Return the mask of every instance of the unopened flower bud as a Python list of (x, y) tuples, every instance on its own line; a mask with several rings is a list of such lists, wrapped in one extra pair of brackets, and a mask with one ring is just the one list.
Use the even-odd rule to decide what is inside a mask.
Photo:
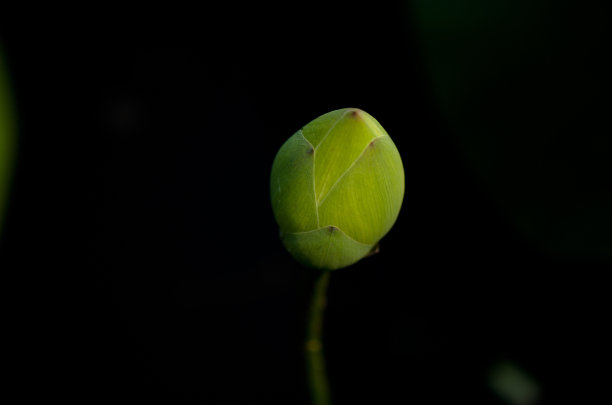
[(373, 117), (360, 109), (347, 108), (330, 112), (312, 121), (294, 134), (283, 144), (275, 158), (272, 169), (270, 186), (273, 212), (279, 227), (283, 244), (296, 260), (310, 267), (332, 270), (348, 266), (358, 261), (369, 253), (392, 227), (398, 216), (404, 194), (404, 170), (398, 150), (385, 130)]

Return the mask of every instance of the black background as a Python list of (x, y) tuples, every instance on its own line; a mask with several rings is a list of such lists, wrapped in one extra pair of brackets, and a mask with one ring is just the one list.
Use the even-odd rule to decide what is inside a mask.
[[(477, 403), (504, 403), (487, 386), (488, 373), (498, 362), (511, 361), (534, 378), (542, 390), (542, 403), (582, 402), (607, 396), (605, 368), (609, 342), (603, 332), (609, 320), (608, 248), (595, 255), (558, 253), (526, 238), (466, 150), (436, 98), (424, 48), (407, 4), (383, 3), (370, 5), (304, 6), (289, 10), (256, 5), (194, 11), (171, 9), (120, 17), (122, 10), (81, 10), (78, 17), (30, 18), (30, 14), (2, 15), (1, 41), (12, 76), (20, 127), (18, 159), (2, 244), (3, 289), (5, 298), (9, 383), (23, 400), (59, 398), (66, 403), (262, 403), (307, 404), (308, 396), (301, 354), (305, 311), (314, 274), (296, 264), (281, 246), (269, 202), (268, 177), (275, 152), (288, 137), (309, 121), (333, 109), (358, 106), (371, 114), (387, 129), (401, 153), (406, 171), (406, 197), (397, 223), (381, 244), (381, 253), (332, 274), (325, 328), (329, 375), (336, 403), (444, 403), (457, 399)], [(563, 204), (589, 203), (583, 196), (602, 187), (609, 198), (607, 141), (600, 145), (595, 166), (592, 155), (573, 152), (608, 131), (604, 118), (581, 125), (593, 110), (603, 114), (609, 97), (600, 89), (587, 92), (589, 103), (574, 99), (579, 108), (573, 126), (556, 128), (569, 168), (587, 166), (590, 181)], [(575, 8), (568, 7), (556, 15), (555, 33), (579, 32), (590, 22), (573, 20)], [(576, 39), (571, 49), (585, 49), (586, 55), (599, 55), (609, 50), (603, 36)], [(565, 80), (568, 85), (594, 73), (586, 64)], [(480, 105), (482, 117), (491, 116), (496, 100), (480, 104), (468, 99), (463, 102)], [(560, 64), (567, 49), (559, 38), (551, 58)], [(533, 69), (546, 72), (554, 63), (535, 60)], [(539, 115), (520, 117), (516, 118), (539, 128)], [(608, 223), (611, 215), (604, 209), (593, 223)], [(609, 74), (603, 67), (594, 81), (602, 84)], [(539, 80), (528, 76), (520, 82), (527, 89)], [(530, 202), (530, 187), (517, 197)], [(498, 96), (508, 105), (522, 101)], [(603, 230), (592, 238), (610, 240)], [(556, 103), (553, 93), (544, 102)]]

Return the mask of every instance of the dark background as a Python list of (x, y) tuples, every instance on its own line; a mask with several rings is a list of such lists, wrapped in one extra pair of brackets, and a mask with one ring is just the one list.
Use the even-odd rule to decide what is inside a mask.
[(283, 142), (305, 123), (333, 109), (358, 106), (373, 115), (388, 131), (402, 155), (406, 174), (406, 196), (397, 224), (381, 242), (381, 253), (332, 274), (325, 329), (329, 375), (336, 403), (445, 403), (458, 400), (487, 404), (505, 403), (487, 384), (494, 366), (510, 362), (539, 384), (541, 404), (578, 403), (609, 398), (609, 336), (603, 333), (609, 321), (610, 216), (609, 64), (605, 9), (595, 4), (528, 2), (412, 2), (337, 6), (304, 5), (295, 9), (233, 5), (226, 9), (149, 11), (127, 16), (120, 10), (80, 10), (76, 19), (56, 10), (52, 17), (2, 14), (0, 36), (13, 83), (20, 128), (18, 158), (2, 241), (1, 262), (5, 303), (9, 384), (23, 400), (57, 398), (66, 403), (115, 403), (308, 404), (302, 352), (305, 313), (314, 273), (297, 265), (281, 246), (269, 202), (268, 177), (274, 155)]

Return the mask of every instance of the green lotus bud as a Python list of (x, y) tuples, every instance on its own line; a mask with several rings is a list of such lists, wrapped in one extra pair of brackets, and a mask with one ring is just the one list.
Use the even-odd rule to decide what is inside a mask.
[(280, 229), (281, 239), (286, 249), (300, 262), (310, 267), (333, 270), (353, 264), (368, 254), (391, 228), (397, 219), (404, 195), (404, 170), (399, 153), (388, 134), (372, 116), (359, 109), (349, 108), (329, 112), (314, 120), (298, 131), (283, 144), (276, 156), (272, 168), (270, 188), (273, 212)]

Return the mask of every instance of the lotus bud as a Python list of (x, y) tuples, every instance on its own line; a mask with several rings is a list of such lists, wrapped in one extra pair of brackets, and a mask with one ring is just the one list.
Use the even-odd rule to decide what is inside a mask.
[(273, 162), (270, 182), (272, 207), (275, 218), (279, 226), (282, 243), (291, 255), (302, 264), (318, 269), (333, 270), (354, 264), (377, 247), (379, 241), (391, 228), (397, 219), (404, 196), (404, 172), (400, 154), (388, 134), (374, 118), (364, 111), (352, 107), (327, 113), (310, 122), (292, 136), (282, 145)]

